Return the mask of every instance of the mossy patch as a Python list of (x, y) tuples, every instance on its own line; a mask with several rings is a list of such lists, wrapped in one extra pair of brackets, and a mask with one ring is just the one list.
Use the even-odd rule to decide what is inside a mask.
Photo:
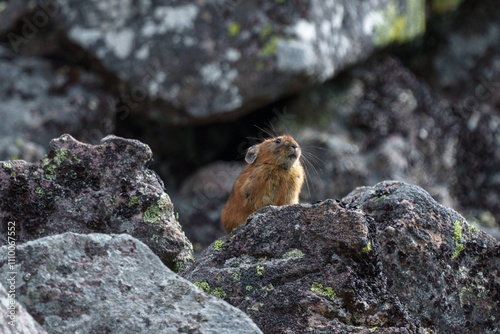
[(239, 268), (238, 270), (236, 270), (233, 274), (233, 281), (240, 281), (241, 279), (241, 272)]
[(272, 25), (270, 24), (265, 24), (261, 29), (259, 33), (259, 35), (261, 38), (265, 38), (271, 34), (272, 30)]
[(269, 39), (269, 40), (262, 48), (260, 52), (261, 56), (265, 57), (272, 56), (276, 54), (277, 46), (280, 39), (278, 36), (274, 36)]
[(336, 297), (336, 295), (334, 291), (331, 287), (324, 287), (323, 284), (317, 282), (313, 282), (311, 286), (311, 291), (312, 291), (318, 295), (322, 296), (327, 297), (331, 300), (334, 301)]
[(364, 247), (362, 248), (362, 252), (365, 253), (369, 252), (373, 249), (371, 241), (368, 241), (368, 244)]
[(133, 206), (138, 204), (138, 196), (131, 196), (128, 203), (126, 204), (129, 206)]
[(235, 36), (239, 34), (240, 32), (241, 27), (239, 23), (237, 22), (230, 22), (228, 26), (228, 34), (231, 36)]
[(214, 288), (210, 294), (218, 298), (223, 299), (227, 296), (227, 294), (222, 288), (218, 287), (219, 288)]
[(153, 223), (159, 220), (160, 218), (160, 208), (156, 205), (151, 205), (153, 206), (149, 206), (145, 211), (143, 215), (143, 220), (144, 222)]
[(62, 162), (68, 159), (69, 157), (69, 155), (68, 150), (64, 149), (60, 149), (58, 150), (57, 150), (55, 155), (53, 159), (53, 162), (58, 166), (60, 166)]
[(263, 274), (264, 266), (260, 265), (256, 267), (257, 271), (257, 274), (260, 276), (264, 275)]
[(208, 283), (209, 282), (203, 281), (201, 282), (194, 282), (193, 284), (201, 290), (208, 293), (210, 292), (210, 287)]
[(221, 251), (223, 250), (223, 246), (225, 242), (220, 240), (216, 240), (218, 241), (215, 241), (214, 246), (215, 251)]
[(2, 166), (4, 167), (2, 168), (10, 169), (14, 168), (13, 167), (12, 163), (8, 162), (3, 162)]
[(50, 180), (54, 180), (56, 177), (56, 169), (58, 167), (54, 164), (49, 164), (45, 169), (45, 178)]
[(174, 265), (173, 271), (177, 273), (181, 272), (184, 268), (185, 268), (186, 264), (185, 262), (177, 261), (179, 262), (175, 262)]
[(399, 10), (398, 2), (390, 2), (382, 14), (382, 18), (379, 23), (375, 27), (374, 44), (377, 46), (384, 46), (394, 42), (404, 43), (409, 41), (425, 32), (425, 24), (426, 20), (425, 13), (425, 0), (409, 0), (406, 4), (406, 13), (400, 13)]
[(35, 189), (35, 193), (38, 197), (42, 197), (44, 193), (43, 188), (40, 186), (39, 186)]
[(170, 203), (168, 195), (164, 194), (162, 194), (155, 205), (152, 205), (147, 208), (143, 214), (143, 221), (146, 222), (153, 223), (161, 219), (164, 212), (168, 210), (169, 208)]
[(305, 256), (303, 252), (297, 249), (294, 249), (286, 253), (282, 256), (282, 259), (299, 259), (304, 257)]
[(476, 233), (478, 232), (478, 228), (475, 226), (469, 224), (468, 227), (468, 231), (472, 233)]
[(462, 237), (462, 230), (463, 232), (462, 226), (462, 222), (458, 220), (456, 220), (454, 224), (453, 239), (455, 243), (455, 251), (453, 255), (452, 254), (452, 259), (456, 258), (460, 253), (461, 251), (465, 249), (464, 245), (465, 244), (461, 243)]

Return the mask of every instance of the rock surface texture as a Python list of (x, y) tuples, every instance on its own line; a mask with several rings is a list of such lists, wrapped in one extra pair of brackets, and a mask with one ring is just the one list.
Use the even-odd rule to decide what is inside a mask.
[[(51, 151), (40, 163), (32, 164), (21, 160), (0, 162), (0, 221), (6, 222), (11, 221), (16, 223), (17, 239), (23, 242), (69, 231), (77, 233), (127, 233), (144, 242), (173, 270), (178, 270), (192, 260), (192, 246), (185, 236), (174, 216), (174, 209), (169, 197), (164, 191), (163, 184), (156, 174), (146, 167), (153, 155), (148, 146), (138, 141), (109, 136), (103, 139), (100, 145), (93, 146), (79, 142), (69, 135), (64, 135), (51, 141)], [(2, 233), (0, 240), (1, 244), (6, 244), (7, 224), (2, 224), (1, 229)]]
[[(165, 267), (158, 257), (143, 243), (126, 234), (118, 235), (90, 234), (84, 235), (68, 233), (43, 238), (20, 245), (16, 251), (18, 300), (50, 334), (85, 333), (114, 333), (118, 334), (175, 333), (262, 333), (243, 312), (216, 298), (206, 294)], [(10, 271), (6, 263), (7, 246), (1, 249), (0, 274), (4, 277)]]
[[(24, 10), (32, 14), (38, 11), (52, 19), (56, 29), (119, 77), (130, 83), (131, 90), (124, 99), (130, 107), (144, 101), (147, 95), (161, 104), (147, 111), (150, 117), (163, 121), (176, 121), (165, 117), (165, 105), (181, 111), (175, 120), (203, 119), (214, 115), (218, 117), (235, 110), (246, 111), (265, 104), (315, 83), (323, 82), (354, 61), (367, 58), (372, 51), (391, 42), (405, 42), (425, 32), (426, 13), (424, 0), (374, 0), (359, 2), (344, 0), (326, 2), (322, 0), (274, 1), (213, 1), (196, 3), (177, 0), (165, 4), (154, 1), (121, 2), (115, 1), (99, 3), (70, 0), (60, 1), (36, 1), (40, 6), (22, 6), (9, 3), (3, 11), (3, 16), (9, 16), (7, 23), (13, 21), (12, 16)], [(5, 37), (12, 44), (15, 34)]]
[(69, 133), (83, 141), (96, 143), (115, 128), (115, 99), (108, 93), (102, 90), (102, 82), (97, 75), (72, 66), (56, 66), (50, 61), (38, 58), (21, 57), (0, 44), (0, 101), (0, 160), (8, 160), (21, 159), (32, 162), (41, 159), (46, 152), (46, 145), (53, 138), (58, 136), (62, 133)]
[[(25, 308), (17, 303), (13, 306), (15, 311), (14, 318), (10, 318), (11, 315), (9, 307), (13, 305), (10, 303), (12, 300), (3, 285), (11, 286), (4, 281), (0, 285), (0, 332), (4, 334), (48, 334), (31, 316), (25, 309)], [(4, 278), (9, 278), (10, 274), (6, 274), (1, 277)], [(1, 260), (5, 263), (7, 261)]]
[(265, 333), (299, 333), (309, 331), (315, 333), (459, 333), (495, 333), (499, 325), (500, 258), (498, 241), (468, 224), (463, 217), (454, 211), (438, 204), (421, 188), (404, 183), (392, 181), (380, 183), (373, 187), (359, 188), (340, 201), (327, 200), (316, 204), (263, 208), (252, 215), (246, 223), (231, 234), (217, 241), (203, 253), (198, 263), (188, 268), (182, 275), (206, 291), (219, 294), (228, 302), (246, 312)]

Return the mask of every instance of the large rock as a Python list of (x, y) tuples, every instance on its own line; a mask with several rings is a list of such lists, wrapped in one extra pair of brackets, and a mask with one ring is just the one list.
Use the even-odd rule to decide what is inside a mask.
[(0, 160), (21, 159), (32, 162), (41, 159), (46, 152), (46, 144), (53, 138), (63, 133), (68, 133), (83, 141), (95, 143), (114, 130), (115, 126), (115, 100), (111, 95), (103, 90), (103, 82), (99, 77), (74, 66), (56, 66), (52, 62), (36, 58), (20, 57), (0, 44), (0, 72), (2, 76), (0, 83), (0, 138)]
[(1, 283), (0, 285), (0, 332), (4, 334), (47, 334), (46, 332), (17, 301), (11, 297), (15, 293), (15, 289), (10, 290), (11, 286), (9, 283), (14, 281), (8, 280), (12, 274), (5, 273), (4, 278), (5, 278), (2, 283), (6, 285), (9, 289), (9, 294)]
[(188, 268), (182, 275), (207, 291), (223, 292), (226, 301), (246, 312), (264, 332), (297, 333), (309, 331), (316, 333), (342, 333), (347, 331), (357, 333), (448, 333), (467, 332), (494, 333), (500, 324), (498, 298), (500, 261), (498, 251), (500, 243), (490, 236), (468, 224), (464, 218), (456, 212), (438, 204), (422, 188), (394, 181), (381, 183), (373, 187), (359, 188), (341, 201), (328, 200), (312, 205), (300, 205), (263, 208), (252, 215), (246, 223), (231, 234), (217, 241), (203, 253), (197, 264)]
[(472, 212), (486, 224), (490, 220), (492, 226), (500, 227), (500, 176), (498, 169), (500, 162), (500, 45), (498, 41), (500, 37), (500, 8), (495, 0), (487, 0), (478, 2), (465, 2), (452, 21), (440, 20), (434, 23), (433, 33), (430, 38), (441, 41), (414, 59), (413, 64), (417, 73), (426, 78), (434, 91), (441, 94), (454, 103), (454, 111), (461, 117), (456, 160), (457, 165), (456, 169), (459, 182), (456, 188), (456, 197), (461, 206)]
[(500, 38), (500, 9), (497, 2), (493, 0), (484, 0), (479, 2), (465, 2), (451, 20), (441, 19), (433, 23), (433, 32), (430, 38), (439, 39), (439, 43), (434, 43), (434, 48), (415, 57), (414, 62), (421, 61), (420, 66), (416, 66), (418, 72), (428, 79), (433, 88), (441, 92), (454, 101), (460, 101), (466, 108), (469, 115), (477, 110), (478, 105), (483, 102), (493, 106), (500, 107), (500, 46), (497, 42)]
[[(45, 236), (71, 231), (77, 233), (127, 233), (146, 243), (171, 269), (178, 270), (192, 260), (192, 245), (186, 238), (174, 216), (174, 209), (169, 197), (164, 191), (163, 183), (153, 171), (146, 167), (152, 156), (151, 148), (139, 141), (110, 136), (103, 139), (101, 144), (93, 146), (79, 142), (69, 135), (64, 135), (51, 141), (51, 150), (47, 157), (37, 164), (33, 164), (22, 161), (12, 161), (0, 162), (0, 220), (4, 222), (12, 221), (16, 223), (18, 240), (25, 242)], [(2, 224), (0, 242), (6, 244), (7, 224)]]
[[(70, 0), (37, 1), (41, 6), (25, 7), (32, 13), (39, 12), (54, 21), (59, 30), (118, 76), (130, 83), (130, 91), (123, 95), (124, 109), (131, 110), (148, 95), (152, 100), (159, 99), (161, 104), (147, 111), (150, 117), (163, 121), (201, 120), (214, 115), (220, 117), (234, 110), (247, 111), (316, 83), (323, 82), (348, 65), (369, 56), (372, 51), (393, 42), (405, 42), (425, 32), (426, 11), (424, 0), (375, 0), (360, 2), (341, 0), (326, 2), (321, 0), (279, 1), (215, 1), (192, 3), (176, 0), (166, 4), (147, 1), (128, 2), (112, 1), (99, 3)], [(182, 111), (176, 114), (168, 113), (168, 109)], [(22, 29), (30, 24), (23, 21), (20, 25)], [(11, 4), (7, 5), (4, 16), (8, 14)], [(16, 38), (12, 32), (8, 41)]]
[[(245, 314), (217, 298), (206, 294), (165, 267), (157, 256), (143, 243), (126, 234), (118, 235), (91, 234), (83, 235), (69, 233), (39, 239), (18, 246), (15, 253), (15, 260), (17, 269), (16, 282), (17, 298), (43, 327), (50, 333), (114, 333), (118, 334), (157, 333), (262, 333)], [(10, 270), (7, 263), (7, 246), (1, 249), (0, 275), (5, 278)]]

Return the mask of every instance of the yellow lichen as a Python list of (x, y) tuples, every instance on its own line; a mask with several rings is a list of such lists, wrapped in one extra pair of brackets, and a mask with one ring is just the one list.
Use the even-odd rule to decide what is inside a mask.
[(455, 241), (455, 251), (453, 255), (452, 254), (452, 259), (456, 258), (462, 250), (466, 249), (465, 248), (463, 243), (461, 243), (462, 237), (462, 222), (458, 220), (456, 220), (454, 224), (453, 240)]
[(270, 38), (270, 39), (262, 48), (260, 54), (265, 57), (275, 55), (276, 53), (277, 46), (280, 39), (279, 37), (275, 36), (274, 36)]
[(258, 266), (257, 267), (257, 274), (261, 276), (263, 275), (264, 266), (260, 265)]
[(220, 240), (216, 240), (218, 241), (215, 241), (214, 246), (215, 251), (221, 251), (223, 250), (223, 246), (225, 242)]
[(228, 32), (230, 36), (235, 36), (239, 34), (241, 28), (239, 23), (237, 22), (230, 22), (228, 26)]
[(210, 293), (210, 287), (208, 283), (209, 282), (203, 281), (201, 282), (194, 282), (193, 284), (201, 290), (208, 293), (209, 291)]
[(214, 288), (210, 294), (218, 298), (223, 299), (227, 296), (227, 294), (222, 288), (218, 287), (219, 288)]
[(407, 42), (425, 31), (425, 0), (409, 0), (406, 7), (407, 9), (406, 13), (399, 13), (398, 9), (399, 9), (398, 3), (394, 1), (388, 4), (386, 8), (381, 14), (381, 19), (379, 23), (375, 28), (374, 44), (378, 46), (383, 46), (395, 42)]
[(327, 297), (331, 300), (334, 301), (336, 297), (336, 295), (334, 291), (331, 287), (324, 287), (323, 284), (317, 282), (313, 282), (311, 286), (311, 291), (315, 292), (318, 295), (322, 296)]
[(362, 248), (362, 252), (365, 253), (370, 252), (373, 248), (372, 249), (372, 245), (371, 241), (368, 241), (368, 244), (366, 246)]

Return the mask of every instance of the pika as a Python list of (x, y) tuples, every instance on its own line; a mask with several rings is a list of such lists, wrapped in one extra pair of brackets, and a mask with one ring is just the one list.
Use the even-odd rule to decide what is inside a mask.
[(295, 204), (299, 203), (299, 196), (305, 177), (304, 169), (300, 161), (301, 153), (301, 148), (291, 135), (284, 135), (265, 140), (259, 144), (253, 146), (248, 149), (245, 158), (247, 165), (236, 180), (229, 198), (222, 212), (221, 218), (223, 226), (228, 234), (235, 228), (245, 223), (248, 216), (261, 207), (272, 205), (278, 206)]

